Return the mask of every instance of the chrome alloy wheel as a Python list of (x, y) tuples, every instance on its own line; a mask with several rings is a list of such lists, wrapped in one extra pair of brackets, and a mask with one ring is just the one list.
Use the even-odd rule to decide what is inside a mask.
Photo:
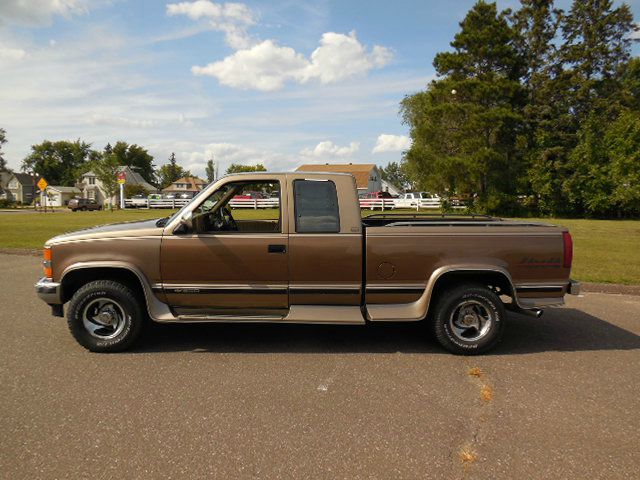
[(85, 329), (94, 337), (101, 339), (111, 339), (116, 337), (122, 332), (125, 327), (126, 313), (120, 304), (113, 300), (108, 298), (98, 298), (93, 300), (83, 309), (82, 320)]
[(487, 334), (493, 325), (493, 314), (480, 302), (473, 300), (468, 300), (460, 303), (453, 311), (449, 319), (449, 325), (453, 334), (460, 340), (467, 342), (474, 342), (479, 340)]

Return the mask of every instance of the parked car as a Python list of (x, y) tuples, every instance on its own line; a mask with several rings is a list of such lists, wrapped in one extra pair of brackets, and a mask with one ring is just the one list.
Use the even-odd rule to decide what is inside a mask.
[(132, 208), (140, 208), (147, 207), (148, 203), (147, 196), (142, 194), (138, 194), (131, 197), (130, 201), (126, 204)]
[(441, 199), (436, 195), (434, 195), (427, 192), (408, 192), (399, 196), (399, 198), (395, 200), (396, 208), (414, 208), (428, 202), (423, 201), (434, 200), (438, 201)]
[(76, 211), (101, 210), (101, 206), (97, 203), (95, 199), (83, 198), (71, 198), (68, 203), (68, 208), (72, 211)]
[[(380, 200), (393, 200), (393, 196), (388, 192), (381, 191), (379, 192), (372, 192), (364, 194), (364, 196), (360, 198), (360, 204), (362, 208), (367, 208), (374, 209), (379, 208), (383, 209)], [(384, 207), (390, 209), (394, 208), (394, 202), (390, 201)]]
[[(78, 342), (91, 351), (108, 352), (129, 348), (140, 334), (147, 318), (160, 323), (223, 322), (321, 323), (350, 325), (392, 321), (423, 322), (445, 349), (458, 354), (485, 353), (497, 344), (507, 324), (506, 309), (539, 318), (545, 307), (563, 304), (565, 294), (578, 294), (580, 285), (570, 279), (573, 245), (567, 228), (526, 221), (513, 221), (483, 216), (435, 216), (379, 214), (362, 219), (352, 175), (302, 172), (297, 173), (258, 173), (229, 175), (208, 186), (194, 200), (170, 217), (94, 228), (57, 236), (47, 241), (44, 248), (44, 277), (34, 286), (39, 297), (52, 307), (52, 315), (63, 316), (66, 309), (70, 331)], [(284, 200), (271, 218), (259, 220), (228, 208), (229, 200), (248, 183), (278, 184)]]

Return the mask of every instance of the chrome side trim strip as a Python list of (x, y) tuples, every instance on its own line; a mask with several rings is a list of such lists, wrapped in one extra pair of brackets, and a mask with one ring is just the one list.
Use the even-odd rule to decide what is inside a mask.
[(493, 236), (502, 237), (507, 236), (530, 237), (537, 237), (558, 236), (558, 233), (521, 233), (499, 232), (472, 232), (468, 233), (464, 232), (449, 233), (431, 232), (432, 233), (424, 232), (385, 233), (381, 232), (379, 233), (367, 233), (367, 238), (383, 237), (387, 238), (392, 237), (397, 237), (401, 238), (410, 237), (459, 237), (463, 236), (482, 237)]
[(543, 293), (550, 292), (548, 293), (555, 292), (560, 292), (564, 289), (564, 285), (532, 285), (516, 285), (516, 292), (536, 292)]

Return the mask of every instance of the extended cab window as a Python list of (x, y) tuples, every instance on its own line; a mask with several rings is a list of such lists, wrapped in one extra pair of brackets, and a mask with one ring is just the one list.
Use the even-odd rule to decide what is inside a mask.
[(336, 233), (340, 231), (340, 226), (337, 191), (334, 182), (328, 181), (294, 180), (296, 231), (298, 233)]
[(208, 197), (198, 208), (194, 213), (193, 221), (194, 229), (197, 233), (235, 232), (244, 233), (277, 233), (281, 231), (280, 191), (279, 182), (275, 181), (234, 182), (226, 184)]

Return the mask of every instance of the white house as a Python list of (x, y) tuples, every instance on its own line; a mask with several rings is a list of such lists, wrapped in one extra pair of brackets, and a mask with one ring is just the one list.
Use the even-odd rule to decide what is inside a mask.
[[(100, 181), (92, 171), (88, 171), (82, 175), (79, 182), (76, 186), (81, 192), (82, 197), (96, 200), (98, 204), (102, 205), (106, 203), (117, 203), (117, 198), (115, 195), (112, 199), (108, 199)], [(124, 172), (126, 177), (126, 185), (140, 185), (149, 193), (157, 192), (157, 188), (147, 182), (143, 177), (128, 166), (119, 167), (119, 172)]]
[(81, 192), (78, 188), (74, 187), (58, 186), (48, 186), (45, 190), (47, 206), (54, 206), (59, 207), (66, 206), (69, 200), (77, 196), (80, 196)]

